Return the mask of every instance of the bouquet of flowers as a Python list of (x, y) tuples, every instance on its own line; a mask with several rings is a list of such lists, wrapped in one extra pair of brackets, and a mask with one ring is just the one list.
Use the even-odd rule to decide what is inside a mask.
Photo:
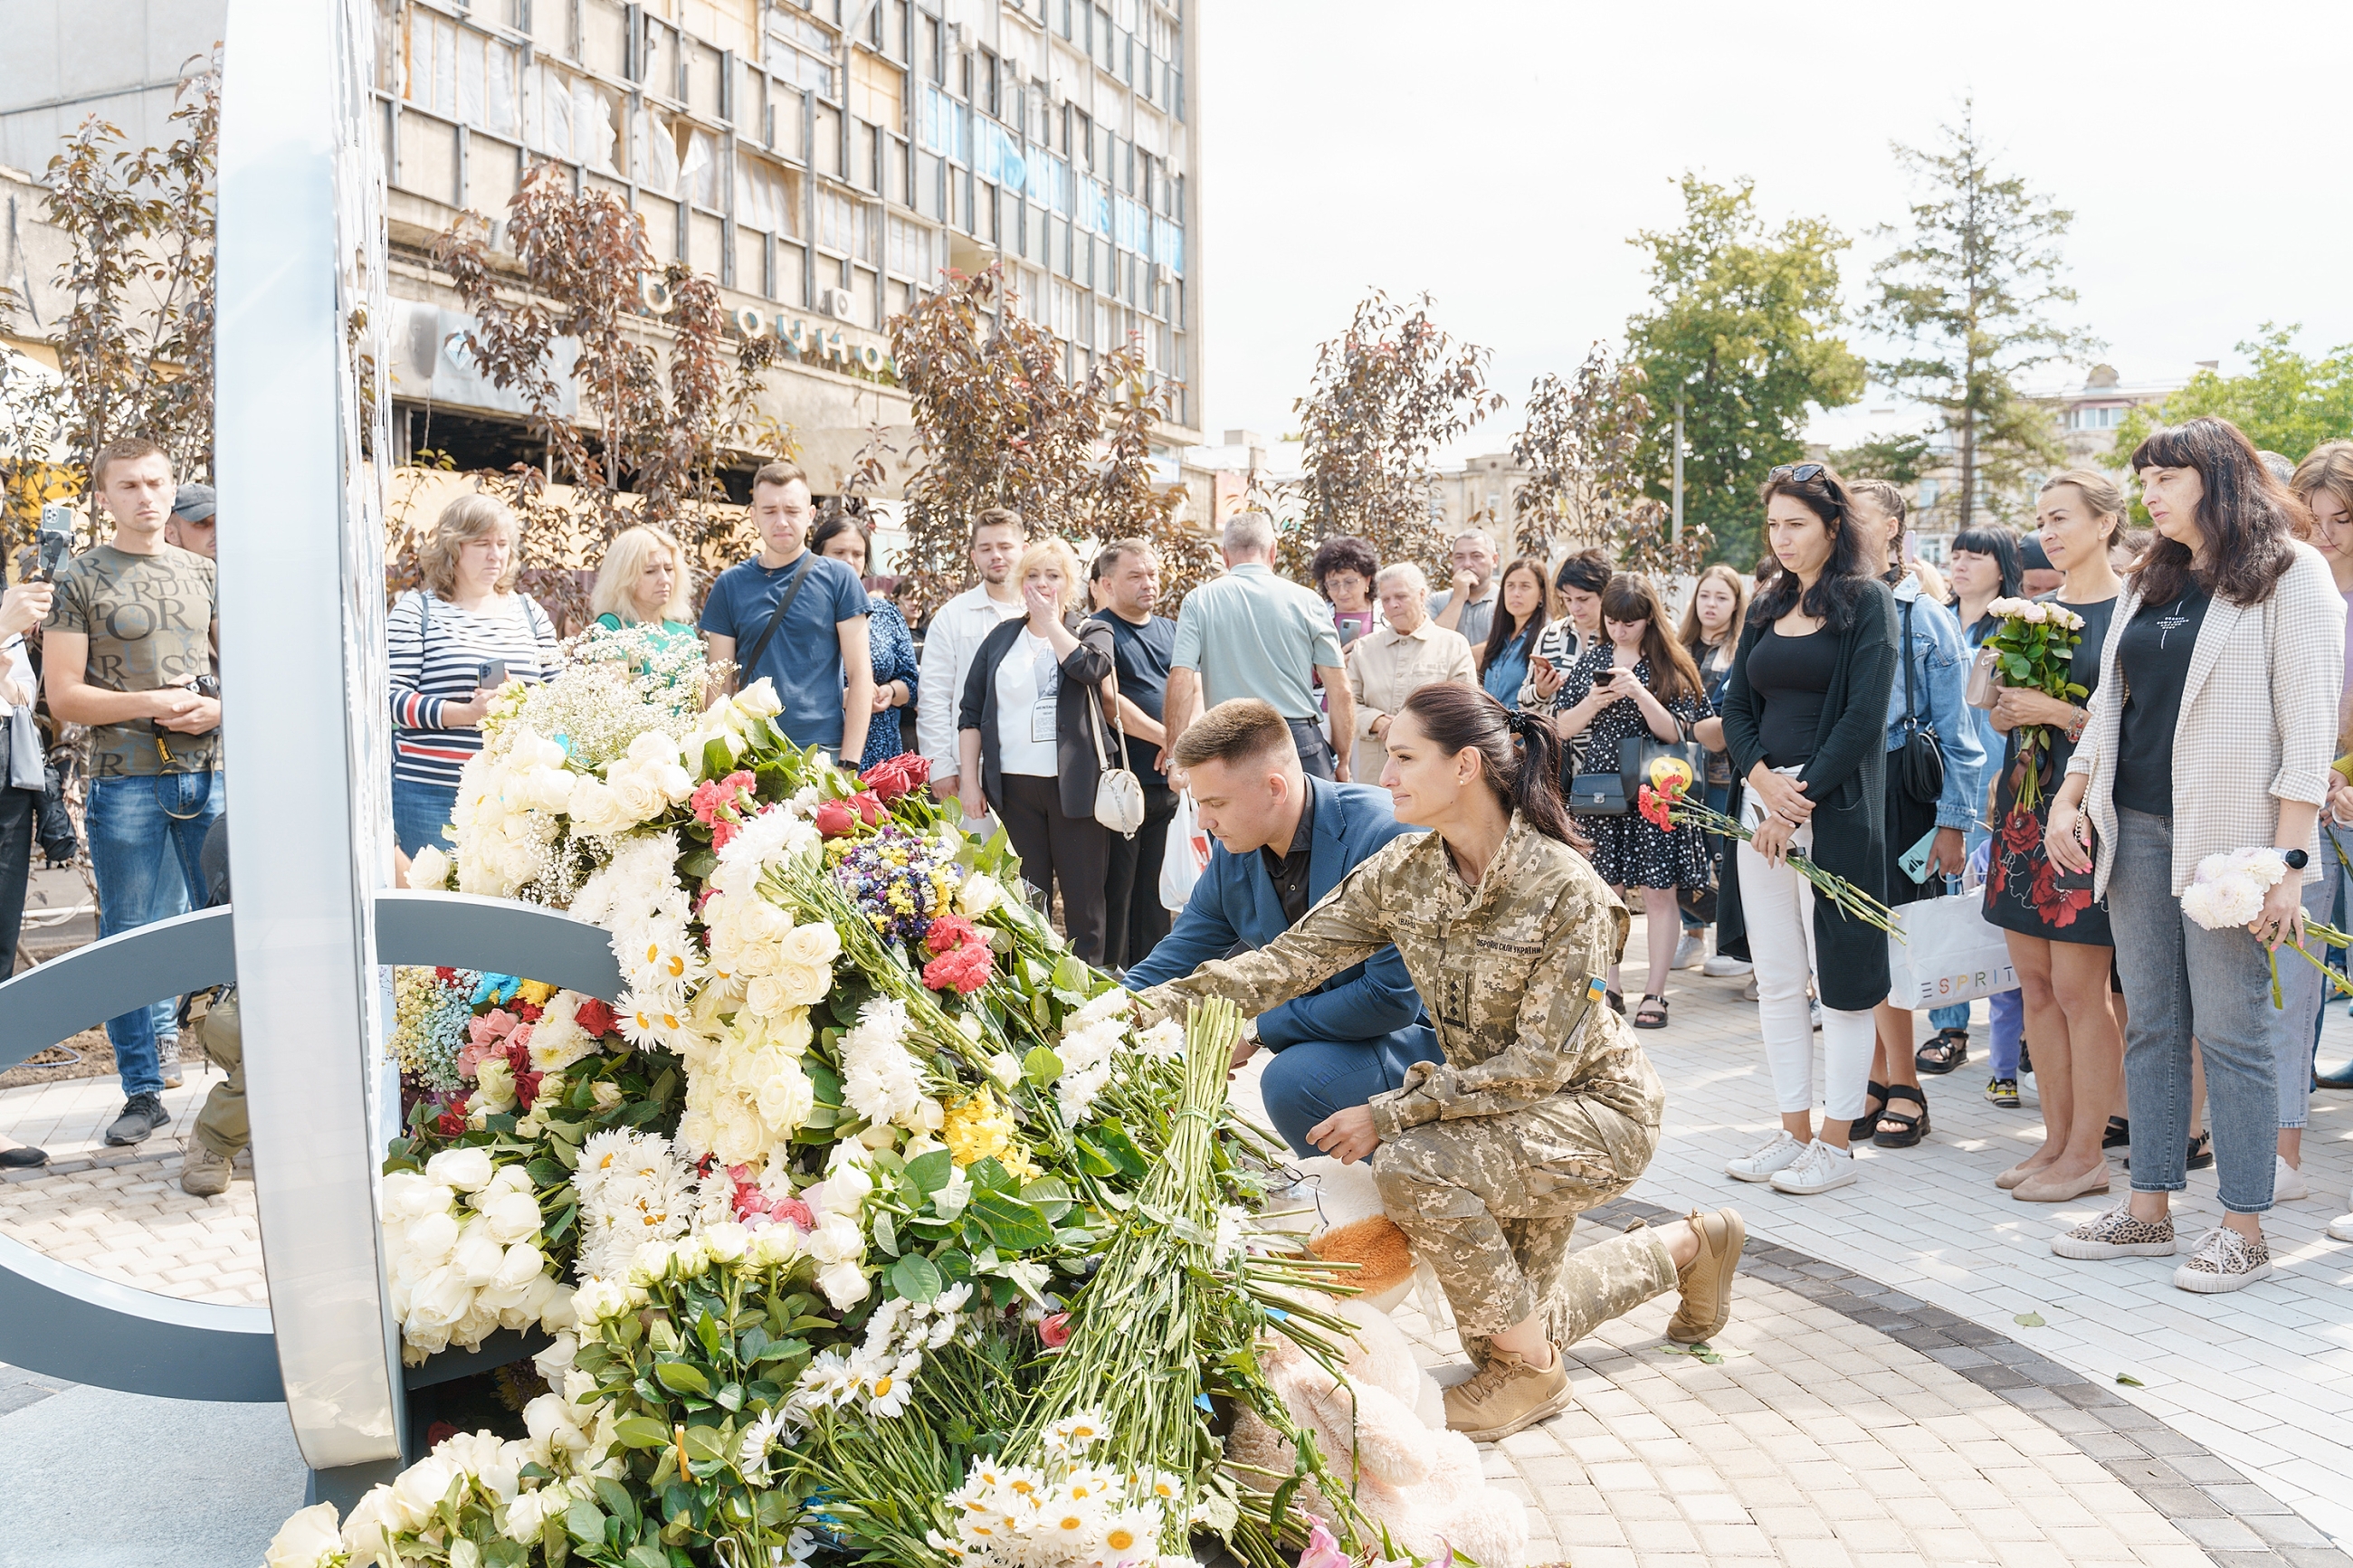
[[(1754, 834), (1732, 817), (1687, 798), (1685, 781), (1672, 778), (1658, 786), (1644, 783), (1639, 790), (1639, 808), (1643, 818), (1666, 833), (1679, 826), (1694, 824), (1707, 832), (1748, 842)], [(1890, 934), (1899, 942), (1905, 940), (1889, 907), (1798, 852), (1788, 855), (1789, 864), (1812, 886), (1818, 897), (1827, 900), (1842, 913)]]
[[(2002, 684), (2066, 700), (2085, 696), (2088, 688), (2073, 679), (2072, 659), (2082, 639), (2083, 618), (2053, 602), (2007, 598), (1993, 600), (1987, 611), (2000, 622), (1983, 646), (1994, 650)], [(2030, 724), (2016, 730), (2021, 772), (2016, 799), (2018, 810), (2035, 812), (2042, 798), (2042, 766), (2048, 754), (2049, 726)]]
[[(2200, 861), (2190, 886), (2180, 895), (2183, 912), (2205, 929), (2216, 931), (2248, 926), (2257, 918), (2271, 889), (2288, 875), (2290, 869), (2280, 849), (2258, 847), (2209, 856)], [(2321, 971), (2335, 988), (2353, 994), (2353, 980), (2331, 968), (2297, 941), (2285, 943)], [(2353, 945), (2353, 936), (2307, 918), (2303, 930), (2328, 946), (2344, 949)], [(2283, 1005), (2276, 962), (2276, 947), (2267, 948), (2270, 959), (2273, 1005), (2276, 1008)]]

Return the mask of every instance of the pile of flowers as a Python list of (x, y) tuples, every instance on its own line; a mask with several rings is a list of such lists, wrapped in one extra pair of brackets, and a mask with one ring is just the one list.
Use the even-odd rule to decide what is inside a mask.
[[(2084, 696), (2088, 688), (2073, 680), (2072, 662), (2084, 624), (2081, 616), (2052, 601), (2001, 598), (1989, 603), (1987, 613), (2000, 623), (1981, 645), (1996, 653), (1996, 668), (2002, 685), (2038, 691), (2066, 701)], [(2043, 760), (2048, 757), (2049, 726), (2026, 724), (2012, 731), (2018, 742), (2021, 770), (2014, 810), (2031, 814), (2042, 800)]]
[[(1210, 1420), (1220, 1401), (1241, 1404), (1294, 1439), (1300, 1475), (1327, 1498), (1346, 1498), (1257, 1368), (1256, 1336), (1345, 1333), (1299, 1299), (1333, 1278), (1279, 1237), (1247, 1246), (1238, 1215), (1261, 1196), (1278, 1150), (1227, 1114), (1224, 1085), (1239, 1017), (1218, 1005), (1141, 1030), (1129, 994), (1075, 958), (1035, 907), (1008, 893), (1019, 868), (1002, 843), (970, 838), (931, 804), (920, 759), (899, 758), (855, 776), (786, 740), (765, 682), (702, 710), (696, 670), (652, 671), (632, 656), (594, 658), (542, 687), (501, 693), (462, 783), (454, 855), (417, 860), (411, 886), (495, 891), (565, 910), (609, 932), (623, 994), (598, 1000), (501, 975), (400, 976), (408, 1130), (387, 1152), (384, 1216), (410, 1358), (531, 1322), (554, 1336), (522, 1432), (465, 1434), (365, 1500), (329, 1548), (315, 1511), (297, 1518), (273, 1563), (473, 1562), (501, 1564), (827, 1562), (1134, 1563), (1182, 1553), (1190, 1530), (1218, 1532), (1254, 1568), (1278, 1568), (1318, 1528), (1287, 1501), (1243, 1511)], [(1371, 1547), (1355, 1516), (1328, 1523), (1353, 1550)]]

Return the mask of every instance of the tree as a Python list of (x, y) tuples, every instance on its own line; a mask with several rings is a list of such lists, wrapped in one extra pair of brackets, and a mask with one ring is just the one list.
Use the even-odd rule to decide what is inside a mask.
[[(0, 345), (0, 561), (11, 560), (18, 549), (36, 542), (42, 510), (48, 502), (67, 500), (81, 489), (78, 466), (63, 460), (66, 434), (73, 418), (59, 377), (37, 362)], [(15, 291), (0, 284), (0, 329), (9, 325), (22, 308)]]
[(1369, 539), (1382, 562), (1413, 562), (1436, 571), (1448, 550), (1435, 500), (1434, 451), (1504, 405), (1505, 399), (1485, 388), (1490, 350), (1455, 341), (1430, 320), (1428, 294), (1400, 304), (1376, 289), (1357, 306), (1347, 331), (1320, 346), (1311, 391), (1295, 402), (1303, 445), (1303, 476), (1278, 487), (1278, 494), (1302, 509), (1295, 526), (1285, 529), (1281, 557), (1287, 569), (1302, 571), (1322, 540), (1341, 533)]
[(1710, 539), (1704, 524), (1688, 524), (1679, 543), (1669, 537), (1667, 508), (1646, 494), (1645, 445), (1652, 416), (1641, 367), (1628, 360), (1612, 363), (1606, 347), (1596, 343), (1572, 384), (1549, 373), (1533, 384), (1523, 426), (1511, 444), (1512, 458), (1528, 473), (1514, 494), (1515, 548), (1522, 553), (1548, 558), (1556, 542), (1600, 546), (1629, 570), (1664, 575), (1689, 570), (1704, 558)]
[(2125, 468), (2134, 449), (2157, 427), (2205, 415), (2227, 419), (2243, 430), (2257, 447), (2299, 460), (2322, 441), (2353, 437), (2353, 345), (2339, 345), (2318, 359), (2307, 359), (2291, 345), (2301, 326), (2263, 323), (2256, 339), (2236, 344), (2237, 352), (2253, 362), (2246, 374), (2227, 377), (2205, 370), (2154, 407), (2132, 408), (2120, 426), (2107, 459), (2114, 468)]
[(1680, 395), (1684, 409), (1685, 530), (1705, 529), (1713, 538), (1713, 557), (1748, 565), (1759, 552), (1758, 489), (1772, 467), (1799, 458), (1810, 406), (1836, 407), (1856, 401), (1864, 388), (1863, 363), (1833, 330), (1840, 322), (1838, 255), (1850, 244), (1822, 217), (1794, 217), (1769, 231), (1755, 211), (1752, 181), (1722, 186), (1688, 173), (1682, 179), (1683, 225), (1672, 231), (1638, 233), (1629, 243), (1648, 252), (1652, 307), (1629, 322), (1629, 357), (1645, 372), (1652, 419), (1640, 460), (1651, 497), (1669, 496), (1674, 401)]
[[(571, 569), (631, 523), (654, 523), (672, 530), (690, 556), (706, 566), (737, 549), (744, 521), (717, 479), (723, 458), (754, 446), (789, 447), (789, 434), (757, 416), (759, 376), (782, 350), (769, 334), (743, 337), (729, 369), (724, 310), (716, 284), (681, 263), (656, 266), (640, 217), (612, 194), (593, 188), (574, 194), (566, 171), (545, 162), (530, 169), (509, 203), (506, 228), (515, 267), (505, 266), (490, 252), (488, 221), (470, 212), (436, 239), (435, 256), (476, 321), (465, 347), (493, 385), (520, 392), (560, 481), (575, 488), (567, 505), (546, 497), (547, 471), (518, 463), (491, 487), (516, 506), (524, 522), (522, 556), (536, 588), (567, 611), (586, 610)], [(668, 363), (658, 350), (648, 298), (667, 302)], [(565, 415), (560, 376), (575, 384), (582, 417)], [(569, 371), (558, 371), (558, 342), (575, 350)]]
[(183, 480), (209, 479), (212, 468), (215, 184), (219, 110), (217, 66), (183, 79), (172, 121), (180, 132), (167, 147), (127, 150), (120, 129), (91, 115), (50, 161), (44, 174), (46, 218), (67, 237), (70, 249), (56, 280), (73, 302), (57, 327), (56, 341), (69, 421), (64, 440), (83, 479), (98, 449), (114, 439), (141, 435), (164, 447)]
[(1960, 479), (1954, 492), (1958, 530), (1970, 527), (1983, 495), (2000, 515), (2010, 512), (2028, 471), (2063, 462), (2063, 449), (2049, 411), (2021, 395), (2017, 378), (2036, 366), (2094, 351), (2099, 340), (2049, 319), (2053, 308), (2076, 303), (2075, 290), (2060, 281), (2065, 267), (2059, 244), (2075, 216), (2030, 190), (2021, 177), (2000, 175), (1973, 123), (1973, 104), (1965, 99), (1959, 125), (1942, 127), (1943, 145), (1930, 151), (1894, 145), (1895, 159), (1926, 191), (1911, 206), (1911, 236), (1873, 271), (1878, 293), (1865, 318), (1876, 329), (1910, 345), (1910, 354), (1873, 367), (1879, 379), (1939, 411), (1955, 439)]
[(946, 284), (889, 323), (899, 378), (911, 401), (916, 436), (904, 491), (908, 542), (902, 560), (910, 615), (918, 618), (963, 588), (968, 578), (967, 542), (971, 517), (994, 505), (1018, 510), (1033, 533), (1079, 542), (1136, 535), (1153, 540), (1163, 559), (1172, 602), (1210, 572), (1208, 541), (1176, 518), (1180, 493), (1155, 488), (1151, 463), (1151, 436), (1167, 416), (1168, 387), (1148, 387), (1141, 349), (1132, 343), (1102, 355), (1086, 376), (1074, 382), (1063, 374), (1063, 351), (1050, 333), (1023, 312), (998, 264), (975, 275), (950, 272)]
[(1855, 447), (1832, 451), (1830, 463), (1841, 475), (1850, 479), (1873, 478), (1900, 485), (1911, 485), (1939, 465), (1933, 448), (1934, 430), (1870, 437)]

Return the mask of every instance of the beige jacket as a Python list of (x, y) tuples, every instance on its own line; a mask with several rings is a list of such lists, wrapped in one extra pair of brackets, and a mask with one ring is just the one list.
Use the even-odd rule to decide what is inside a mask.
[(1393, 715), (1419, 686), (1450, 680), (1478, 686), (1472, 647), (1460, 633), (1443, 628), (1426, 617), (1411, 635), (1400, 635), (1388, 626), (1381, 626), (1352, 645), (1345, 663), (1356, 708), (1355, 747), (1352, 756), (1353, 778), (1362, 784), (1376, 784), (1386, 763), (1386, 742), (1373, 736), (1374, 721)]
[[(2323, 558), (2310, 545), (2296, 543), (2294, 561), (2267, 601), (2245, 607), (2217, 597), (2206, 613), (2187, 673), (2174, 743), (2172, 877), (2176, 895), (2188, 887), (2200, 860), (2211, 855), (2274, 844), (2279, 801), (2324, 804), (2333, 758), (2344, 666), (2346, 605)], [(2096, 835), (2095, 896), (2105, 897), (2114, 861), (2116, 814), (2113, 795), (2126, 684), (2117, 674), (2117, 656), (2123, 632), (2142, 604), (2137, 588), (2127, 587), (2115, 610), (2084, 731), (2066, 771), (2091, 776), (2084, 805)], [(2303, 880), (2320, 878), (2322, 847), (2315, 832)]]

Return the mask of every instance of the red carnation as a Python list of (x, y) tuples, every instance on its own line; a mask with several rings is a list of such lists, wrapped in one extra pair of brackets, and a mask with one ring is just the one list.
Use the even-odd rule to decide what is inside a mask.
[(600, 1038), (614, 1032), (617, 1026), (617, 1018), (611, 1007), (605, 1002), (594, 998), (582, 1000), (575, 1014), (576, 1025), (593, 1037)]
[(968, 943), (985, 942), (971, 921), (960, 915), (947, 914), (934, 919), (931, 923), (925, 936), (926, 944), (934, 954), (946, 954)]
[(860, 777), (880, 801), (887, 803), (910, 793), (927, 783), (931, 765), (929, 759), (918, 753), (910, 752), (886, 759), (862, 773)]
[(512, 1005), (512, 1010), (523, 1023), (535, 1025), (543, 1015), (543, 1007), (526, 1002), (517, 1001)]
[(924, 985), (934, 990), (953, 989), (960, 994), (968, 994), (985, 986), (993, 975), (993, 958), (985, 942), (968, 942), (949, 952), (934, 959), (924, 966), (922, 976)]

